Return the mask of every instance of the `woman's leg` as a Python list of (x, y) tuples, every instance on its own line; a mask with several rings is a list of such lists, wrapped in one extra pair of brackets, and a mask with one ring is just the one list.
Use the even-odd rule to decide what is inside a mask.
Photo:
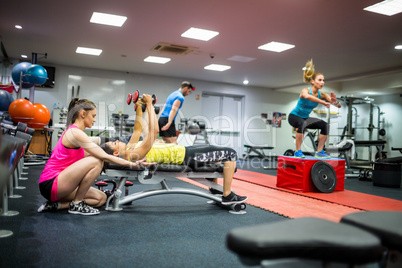
[(301, 150), (301, 148), (302, 142), (304, 138), (304, 134), (302, 133), (298, 133), (297, 131), (296, 136), (296, 140), (295, 138), (296, 146), (296, 151)]
[(324, 135), (320, 134), (318, 140), (317, 152), (321, 152), (323, 149), (327, 139), (328, 135)]
[(306, 121), (306, 126), (304, 127), (311, 129), (320, 129), (320, 133), (318, 139), (317, 152), (321, 152), (323, 149), (328, 136), (329, 131), (329, 127), (328, 123), (320, 119), (314, 118), (308, 118)]
[(304, 130), (306, 127), (305, 122), (306, 124), (306, 119), (300, 117), (293, 114), (290, 114), (288, 118), (288, 121), (291, 126), (297, 129), (296, 137), (295, 139), (296, 147), (296, 151), (301, 150), (301, 146), (304, 138)]
[(231, 186), (236, 166), (236, 161), (227, 161), (224, 163), (223, 174), (224, 178), (223, 185), (223, 196), (228, 196), (231, 192)]
[(88, 200), (90, 205), (98, 205), (106, 200), (106, 195), (101, 193), (94, 188), (92, 189), (91, 187), (101, 172), (103, 167), (103, 161), (91, 156), (89, 156), (78, 161), (68, 167), (60, 173), (57, 179), (57, 197), (62, 203), (62, 207), (65, 207), (68, 202), (74, 201), (76, 202), (84, 200)]

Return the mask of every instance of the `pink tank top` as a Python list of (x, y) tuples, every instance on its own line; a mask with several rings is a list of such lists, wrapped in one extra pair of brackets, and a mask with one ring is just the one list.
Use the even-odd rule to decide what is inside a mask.
[(62, 135), (58, 141), (52, 152), (52, 154), (45, 167), (40, 177), (39, 182), (40, 183), (44, 181), (52, 179), (58, 176), (59, 173), (72, 164), (76, 162), (84, 157), (85, 150), (82, 148), (72, 148), (74, 149), (67, 148), (62, 144), (62, 140), (65, 133), (68, 129), (73, 128), (79, 128), (74, 125), (70, 125), (66, 131)]

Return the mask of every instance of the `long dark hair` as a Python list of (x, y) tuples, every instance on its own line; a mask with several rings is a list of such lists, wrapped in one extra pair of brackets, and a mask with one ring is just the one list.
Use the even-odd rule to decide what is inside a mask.
[(74, 123), (77, 118), (79, 113), (82, 109), (86, 111), (88, 111), (96, 109), (96, 105), (91, 101), (87, 99), (83, 99), (75, 98), (71, 100), (71, 101), (68, 108), (67, 121), (67, 127)]

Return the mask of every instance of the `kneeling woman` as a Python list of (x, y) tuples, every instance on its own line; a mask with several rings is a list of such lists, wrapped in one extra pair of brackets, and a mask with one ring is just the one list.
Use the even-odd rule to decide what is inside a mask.
[[(50, 211), (68, 208), (68, 212), (73, 214), (90, 215), (94, 215), (99, 214), (99, 210), (92, 207), (98, 207), (103, 205), (106, 201), (106, 195), (101, 191), (93, 187), (91, 187), (102, 171), (104, 161), (126, 166), (149, 165), (141, 162), (132, 162), (107, 154), (99, 147), (100, 141), (100, 137), (88, 137), (84, 130), (91, 127), (95, 121), (96, 113), (96, 107), (94, 103), (88, 100), (75, 98), (69, 103), (67, 128), (62, 135), (56, 145), (40, 177), (39, 184), (40, 192), (48, 201), (43, 204), (38, 210), (38, 212)], [(143, 155), (148, 151), (152, 143), (148, 140), (144, 140), (144, 144), (143, 148), (136, 150), (136, 154)], [(151, 101), (146, 108), (153, 110)]]
[[(247, 200), (247, 197), (237, 195), (231, 191), (231, 185), (236, 166), (236, 162), (238, 158), (235, 150), (228, 147), (221, 147), (208, 145), (202, 146), (188, 146), (178, 145), (171, 143), (155, 142), (144, 158), (148, 163), (181, 164), (193, 167), (201, 166), (206, 163), (213, 163), (224, 162), (223, 177), (224, 175), (222, 204), (227, 205), (242, 203)], [(106, 151), (106, 152), (125, 159), (129, 161), (137, 156), (131, 147), (138, 146), (142, 143), (140, 142), (128, 146), (122, 142), (116, 141), (114, 142), (108, 142), (100, 146)], [(211, 189), (209, 190), (213, 193), (217, 193)]]

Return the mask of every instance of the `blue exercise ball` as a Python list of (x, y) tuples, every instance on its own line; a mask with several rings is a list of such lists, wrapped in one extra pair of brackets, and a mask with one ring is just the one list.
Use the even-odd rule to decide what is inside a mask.
[(0, 111), (8, 111), (10, 105), (14, 100), (13, 96), (8, 92), (4, 90), (0, 90)]
[(34, 64), (33, 63), (26, 71), (26, 75), (28, 82), (33, 84), (35, 85), (39, 85), (39, 86), (45, 83), (46, 82), (48, 77), (46, 69), (40, 65)]
[[(33, 86), (34, 85), (27, 80), (27, 76), (25, 76), (27, 70), (32, 64), (28, 62), (22, 62), (20, 63), (19, 63), (15, 66), (14, 67), (12, 71), (12, 78), (15, 84), (20, 85), (21, 85), (22, 88), (29, 88)], [(22, 82), (21, 79), (21, 72), (22, 74)]]

